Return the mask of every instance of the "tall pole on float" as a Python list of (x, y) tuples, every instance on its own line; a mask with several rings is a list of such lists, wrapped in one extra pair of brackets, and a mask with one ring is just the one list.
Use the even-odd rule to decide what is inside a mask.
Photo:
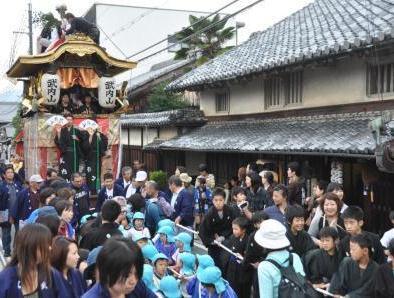
[(32, 55), (33, 55), (33, 28), (32, 11), (32, 5), (31, 0), (28, 5), (28, 23), (29, 33), (28, 31), (29, 39), (29, 54)]

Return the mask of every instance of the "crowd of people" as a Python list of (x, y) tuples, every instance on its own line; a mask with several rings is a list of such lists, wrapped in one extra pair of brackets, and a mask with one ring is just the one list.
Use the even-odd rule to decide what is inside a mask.
[[(300, 165), (296, 162), (288, 163), (287, 184), (277, 184), (278, 175), (274, 172), (254, 163), (242, 168), (223, 188), (217, 186), (214, 176), (203, 163), (199, 167), (199, 174), (194, 180), (187, 172), (186, 167), (178, 166), (165, 187), (150, 179), (142, 163), (135, 161), (131, 167), (125, 166), (117, 179), (110, 173), (104, 174), (102, 187), (95, 199), (91, 195), (84, 176), (74, 172), (70, 183), (59, 176), (56, 170), (48, 168), (46, 180), (38, 174), (30, 176), (27, 183), (16, 174), (13, 165), (6, 165), (1, 171), (0, 198), (0, 220), (3, 254), (6, 264), (0, 275), (0, 297), (165, 297), (169, 298), (190, 297), (248, 298), (253, 297), (323, 297), (324, 290), (337, 297), (394, 297), (394, 229), (387, 231), (382, 238), (373, 233), (363, 230), (364, 212), (360, 207), (345, 205), (346, 197), (340, 184), (320, 181), (315, 185), (312, 197), (306, 197), (305, 183), (300, 174)], [(196, 254), (196, 246), (207, 250), (206, 254)], [(394, 211), (389, 217), (394, 225)]]

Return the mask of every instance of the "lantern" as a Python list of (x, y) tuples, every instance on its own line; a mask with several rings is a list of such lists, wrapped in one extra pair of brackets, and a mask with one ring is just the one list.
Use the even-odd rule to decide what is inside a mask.
[(56, 74), (50, 74), (46, 73), (42, 75), (41, 82), (41, 87), (42, 93), (44, 100), (43, 104), (50, 106), (58, 105), (56, 104), (58, 103), (60, 96), (60, 77)]
[(98, 93), (98, 100), (101, 107), (106, 108), (113, 108), (115, 107), (116, 99), (116, 83), (114, 78), (105, 77), (101, 77), (100, 79)]

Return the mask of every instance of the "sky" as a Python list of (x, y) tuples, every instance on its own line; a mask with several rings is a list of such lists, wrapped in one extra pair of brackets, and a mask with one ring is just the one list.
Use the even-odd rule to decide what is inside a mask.
[[(7, 79), (5, 73), (8, 69), (10, 65), (10, 60), (14, 60), (20, 55), (27, 54), (28, 48), (28, 36), (25, 34), (15, 34), (14, 31), (20, 31), (24, 32), (28, 31), (27, 11), (29, 0), (12, 0), (12, 5), (5, 7), (5, 1), (3, 8), (3, 15), (0, 22), (0, 35), (2, 40), (0, 50), (0, 94), (10, 91), (16, 88), (20, 89), (20, 85), (15, 85)], [(148, 7), (169, 8), (185, 10), (206, 11), (214, 11), (231, 2), (231, 0), (104, 0), (100, 1), (82, 0), (70, 0), (66, 1), (46, 0), (31, 0), (33, 11), (52, 12), (57, 16), (55, 7), (64, 3), (67, 5), (68, 11), (77, 16), (82, 16), (95, 3), (119, 4)], [(236, 16), (236, 21), (245, 22), (245, 27), (238, 30), (238, 39), (240, 43), (248, 39), (249, 35), (254, 32), (263, 30), (312, 2), (314, 0), (265, 0), (248, 10)], [(241, 0), (222, 11), (224, 13), (232, 13), (249, 4), (253, 3), (255, 0)], [(33, 39), (33, 50), (35, 50), (35, 39), (40, 28), (34, 28), (35, 37)], [(11, 54), (13, 47), (15, 51), (14, 55)]]

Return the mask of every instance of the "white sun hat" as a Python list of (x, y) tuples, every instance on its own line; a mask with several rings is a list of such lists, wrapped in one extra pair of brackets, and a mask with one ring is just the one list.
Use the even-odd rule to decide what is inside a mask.
[(269, 219), (263, 221), (259, 229), (255, 234), (254, 238), (257, 243), (264, 248), (269, 249), (278, 249), (285, 248), (291, 245), (286, 235), (286, 229), (283, 224), (276, 220)]

